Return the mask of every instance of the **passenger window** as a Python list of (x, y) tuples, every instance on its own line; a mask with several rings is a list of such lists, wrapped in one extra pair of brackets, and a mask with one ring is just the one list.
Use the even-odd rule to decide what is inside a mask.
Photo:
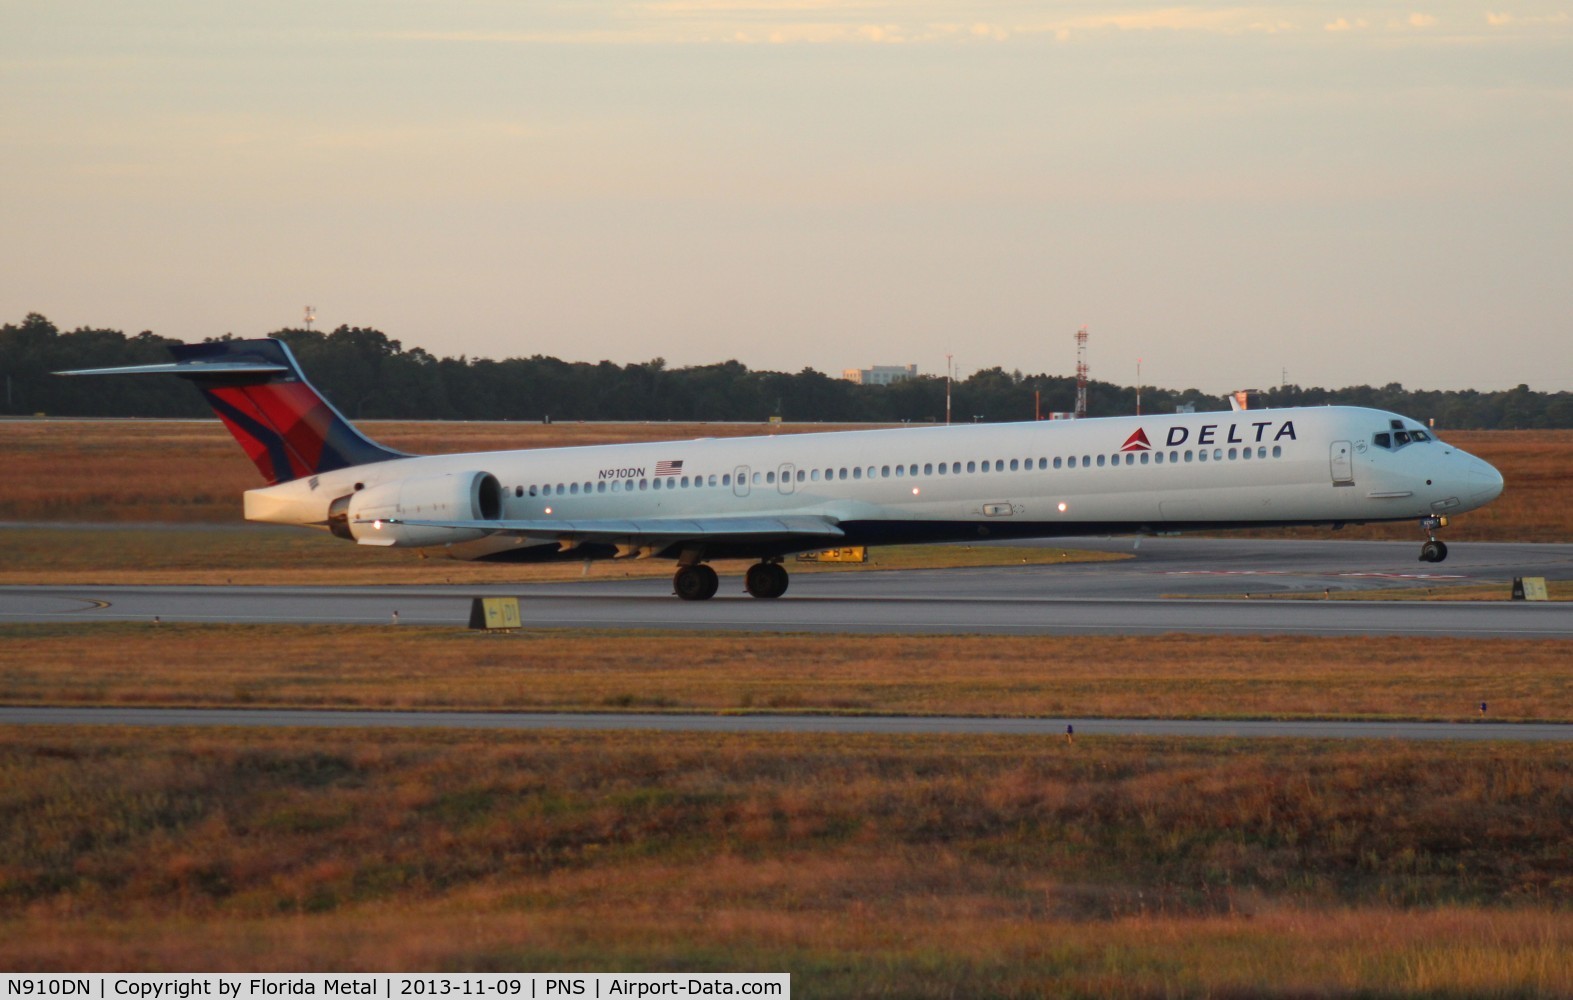
[(820, 481), (821, 474), (819, 469), (815, 468), (817, 469), (812, 470), (812, 474), (811, 477), (812, 481), (816, 482)]
[(1010, 471), (1019, 471), (1018, 460), (1012, 459), (1009, 466)]
[(948, 464), (941, 462), (937, 468), (938, 474), (945, 475), (948, 473)]
[(607, 484), (605, 481), (601, 481), (596, 484), (598, 493), (604, 494), (607, 490)]
[(796, 481), (800, 483), (805, 481), (805, 471), (800, 469), (796, 471)]
[(1154, 452), (1154, 460), (1156, 464), (1163, 464), (1165, 459), (1164, 458), (1164, 453), (1160, 452)]
[(774, 484), (776, 480), (776, 474), (773, 470), (766, 473), (766, 484)]
[(1134, 453), (1126, 453), (1125, 458), (1125, 464), (1128, 466), (1133, 465), (1135, 461), (1135, 457)]
[(1280, 458), (1282, 455), (1282, 447), (1278, 445), (1274, 445), (1272, 451), (1273, 458)]
[(1097, 456), (1097, 466), (1101, 468), (1105, 466), (1106, 460), (1106, 456), (1102, 454)]
[(1238, 449), (1231, 447), (1228, 451), (1228, 458), (1231, 460), (1236, 460), (1238, 455)]
[(731, 478), (730, 474), (723, 474), (722, 477), (721, 482), (723, 486), (731, 486)]
[(762, 476), (760, 472), (755, 471), (752, 475), (752, 485), (759, 485), (762, 481)]
[(844, 467), (840, 469), (839, 468), (838, 477), (841, 480), (846, 480), (848, 477), (848, 470)]
[(909, 476), (916, 477), (918, 474), (918, 467), (915, 463), (909, 466)]
[[(991, 469), (991, 463), (986, 460), (981, 462), (979, 471), (982, 473), (988, 473)], [(971, 463), (969, 463), (969, 471), (971, 471)]]
[(1055, 457), (1053, 461), (1053, 468), (1057, 470), (1062, 468), (1062, 457)]
[(1198, 450), (1197, 454), (1199, 462), (1206, 462), (1208, 459), (1208, 452), (1205, 450)]
[(1216, 448), (1213, 453), (1213, 459), (1220, 462), (1223, 458), (1223, 450), (1220, 448)]
[(648, 487), (648, 479), (641, 479), (637, 482), (639, 483), (638, 487), (640, 491), (646, 491)]
[(925, 463), (923, 469), (923, 473), (925, 476), (929, 476), (933, 474), (933, 463)]
[(1150, 456), (1148, 452), (1143, 452), (1140, 456), (1140, 464), (1149, 464)]
[(1087, 455), (1082, 455), (1082, 464), (1084, 468), (1091, 466), (1091, 457)]
[(882, 466), (881, 469), (881, 478), (889, 478), (891, 474), (890, 466)]
[(715, 487), (717, 484), (717, 478), (715, 474), (710, 474), (708, 478), (708, 485), (711, 487)]
[(972, 473), (976, 471), (976, 465), (975, 461), (968, 461), (966, 465), (966, 470), (968, 473)]
[(862, 467), (857, 467), (852, 470), (852, 476), (854, 480), (861, 479), (862, 477)]
[[(898, 477), (904, 477), (905, 468), (899, 465), (895, 467), (895, 475)], [(887, 466), (885, 470), (885, 475), (889, 475), (889, 469)]]
[(1070, 456), (1068, 460), (1068, 467), (1073, 469), (1077, 467), (1077, 460), (1076, 456)]
[(998, 472), (1004, 471), (1004, 466), (1005, 464), (1003, 460), (996, 460), (994, 464), (995, 471)]
[(689, 484), (689, 477), (685, 476), (681, 478), (680, 484), (682, 488), (688, 488)]
[(1252, 458), (1252, 449), (1248, 447), (1241, 449), (1241, 455), (1242, 459), (1248, 459)]

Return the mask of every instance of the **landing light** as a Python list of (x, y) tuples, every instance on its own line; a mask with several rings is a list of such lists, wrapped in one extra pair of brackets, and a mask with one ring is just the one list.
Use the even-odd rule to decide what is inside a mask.
[(912, 493), (915, 497), (920, 494), (920, 488), (914, 487), (912, 489)]
[(383, 525), (381, 519), (373, 521), (374, 529), (381, 530)]
[(545, 514), (549, 515), (553, 513), (553, 509), (551, 507), (547, 507), (543, 510)]
[(1068, 508), (1066, 502), (1060, 502), (1058, 505), (1058, 511), (1062, 513), (1066, 512)]

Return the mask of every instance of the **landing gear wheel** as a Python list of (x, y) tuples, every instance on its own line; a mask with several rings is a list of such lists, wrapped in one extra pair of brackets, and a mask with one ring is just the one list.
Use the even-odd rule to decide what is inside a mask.
[(789, 582), (788, 572), (778, 563), (759, 563), (749, 568), (745, 576), (745, 589), (753, 598), (772, 599), (782, 596), (787, 589)]
[(1445, 543), (1439, 540), (1433, 539), (1423, 544), (1420, 556), (1420, 561), (1434, 563), (1439, 563), (1445, 560), (1447, 555), (1447, 547)]
[(683, 600), (692, 601), (706, 600), (714, 596), (718, 589), (719, 581), (716, 573), (711, 567), (701, 564), (679, 566), (674, 576), (673, 581), (674, 592)]

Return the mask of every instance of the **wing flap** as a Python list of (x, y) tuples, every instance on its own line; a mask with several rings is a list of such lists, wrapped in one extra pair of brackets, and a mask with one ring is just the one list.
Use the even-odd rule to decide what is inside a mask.
[(764, 541), (810, 537), (832, 539), (842, 538), (845, 534), (829, 517), (809, 516), (626, 519), (546, 520), (437, 521), (416, 519), (384, 518), (384, 522), (410, 526), (478, 530), (555, 541), (588, 541), (667, 544), (684, 540), (738, 541)]

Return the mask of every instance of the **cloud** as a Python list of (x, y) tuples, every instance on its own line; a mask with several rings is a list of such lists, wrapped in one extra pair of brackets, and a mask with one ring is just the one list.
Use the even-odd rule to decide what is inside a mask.
[(1485, 16), (1487, 24), (1493, 28), (1500, 27), (1546, 25), (1566, 25), (1573, 21), (1567, 12), (1558, 12), (1542, 15), (1521, 15), (1504, 12), (1487, 12)]
[(1438, 22), (1436, 17), (1427, 14), (1419, 13), (1411, 13), (1406, 22), (1412, 27), (1424, 29), (1436, 26)]

